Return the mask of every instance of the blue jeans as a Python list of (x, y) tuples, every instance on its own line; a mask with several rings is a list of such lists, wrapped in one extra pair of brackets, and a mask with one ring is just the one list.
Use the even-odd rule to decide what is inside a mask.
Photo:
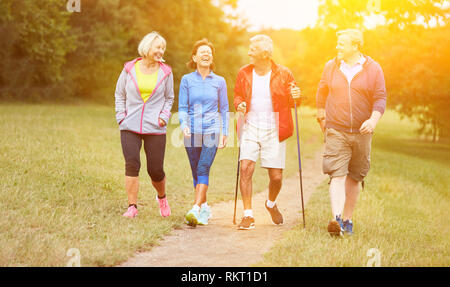
[(191, 138), (185, 138), (184, 141), (185, 147), (189, 160), (191, 168), (193, 179), (194, 188), (199, 184), (209, 185), (209, 176), (210, 168), (214, 160), (217, 150), (219, 143), (219, 134), (191, 134)]

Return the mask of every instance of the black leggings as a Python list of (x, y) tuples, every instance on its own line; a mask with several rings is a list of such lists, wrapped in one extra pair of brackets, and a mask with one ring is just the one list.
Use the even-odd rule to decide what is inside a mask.
[(142, 144), (142, 139), (144, 142), (144, 149), (146, 154), (147, 164), (147, 171), (153, 182), (158, 182), (164, 179), (165, 175), (163, 167), (166, 141), (166, 134), (158, 135), (143, 135), (124, 130), (121, 130), (121, 140), (122, 148), (125, 160), (125, 175), (135, 177), (139, 176), (140, 164), (140, 151)]

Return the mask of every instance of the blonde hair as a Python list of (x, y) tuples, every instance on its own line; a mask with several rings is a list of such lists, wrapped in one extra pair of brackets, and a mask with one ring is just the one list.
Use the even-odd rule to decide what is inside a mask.
[(358, 48), (361, 48), (363, 45), (363, 34), (360, 30), (356, 29), (344, 29), (346, 30), (341, 30), (336, 33), (337, 38), (338, 37), (343, 35), (347, 35), (350, 39), (352, 44), (354, 44), (358, 45)]
[(272, 39), (268, 36), (263, 34), (259, 34), (254, 36), (250, 39), (251, 44), (252, 43), (261, 43), (261, 46), (263, 50), (268, 52), (270, 56), (272, 56), (273, 50), (273, 43)]
[[(151, 46), (155, 39), (159, 38), (163, 43), (165, 48), (166, 44), (166, 41), (158, 32), (154, 31), (152, 31), (152, 32), (143, 37), (143, 38), (139, 44), (138, 47), (138, 52), (141, 57), (145, 57), (148, 55), (151, 48)], [(163, 58), (162, 60), (161, 58), (162, 62), (164, 62)]]

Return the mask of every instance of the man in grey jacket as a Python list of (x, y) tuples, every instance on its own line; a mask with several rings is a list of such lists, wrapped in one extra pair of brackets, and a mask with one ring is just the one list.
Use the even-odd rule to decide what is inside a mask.
[(329, 223), (328, 230), (331, 235), (353, 234), (353, 227), (352, 216), (360, 190), (359, 183), (363, 181), (370, 168), (370, 154), (372, 134), (385, 109), (387, 97), (383, 72), (379, 64), (369, 57), (359, 52), (364, 40), (361, 31), (354, 29), (348, 29), (337, 32), (337, 57), (326, 64), (317, 92), (317, 119), (325, 135), (326, 142), (323, 158), (323, 172), (331, 177), (329, 189), (333, 218)]

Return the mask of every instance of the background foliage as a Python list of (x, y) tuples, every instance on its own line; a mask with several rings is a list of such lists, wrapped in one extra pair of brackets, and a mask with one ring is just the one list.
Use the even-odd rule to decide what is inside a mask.
[[(216, 72), (227, 79), (230, 101), (237, 70), (248, 61), (246, 56), (248, 40), (251, 35), (244, 23), (223, 12), (225, 6), (235, 8), (238, 0), (150, 0), (123, 1), (117, 0), (81, 1), (81, 13), (67, 13), (65, 0), (1, 0), (0, 5), (0, 37), (2, 41), (0, 52), (0, 99), (4, 101), (42, 102), (47, 101), (69, 102), (87, 100), (112, 106), (115, 83), (124, 63), (137, 56), (137, 45), (143, 36), (153, 30), (160, 32), (168, 42), (165, 60), (173, 67), (176, 93), (181, 76), (189, 71), (185, 64), (189, 59), (193, 42), (205, 37), (212, 41), (216, 48)], [(306, 98), (305, 104), (314, 106), (316, 89), (325, 63), (335, 56), (336, 30), (355, 27), (365, 30), (365, 44), (362, 51), (380, 63), (384, 71), (388, 90), (388, 107), (397, 109), (403, 115), (417, 119), (420, 124), (419, 132), (424, 135), (431, 135), (433, 140), (441, 140), (450, 138), (450, 73), (448, 6), (442, 0), (381, 0), (377, 1), (335, 0), (320, 0), (319, 20), (314, 27), (298, 31), (286, 29), (261, 31), (273, 37), (275, 44), (275, 60), (292, 70)], [(378, 25), (368, 28), (368, 20), (378, 18)]]

